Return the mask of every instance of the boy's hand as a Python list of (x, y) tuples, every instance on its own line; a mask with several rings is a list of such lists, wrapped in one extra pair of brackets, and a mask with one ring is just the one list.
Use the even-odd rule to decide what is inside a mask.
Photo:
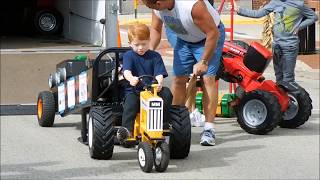
[(293, 32), (294, 35), (297, 35), (299, 32), (299, 28), (296, 28)]
[(163, 76), (161, 75), (156, 76), (155, 78), (158, 82), (157, 92), (160, 92), (163, 86)]
[(135, 76), (134, 76), (130, 78), (129, 82), (131, 86), (136, 86), (138, 84), (139, 80), (139, 78)]
[(158, 82), (157, 92), (160, 92), (163, 86), (163, 82), (159, 83)]

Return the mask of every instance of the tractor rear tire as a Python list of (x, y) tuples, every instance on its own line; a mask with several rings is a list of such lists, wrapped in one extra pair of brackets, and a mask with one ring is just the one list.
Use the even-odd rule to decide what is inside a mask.
[(280, 121), (279, 126), (283, 128), (292, 128), (290, 129), (296, 128), (304, 124), (308, 120), (311, 115), (312, 109), (312, 101), (308, 93), (304, 88), (300, 87), (299, 88), (299, 93), (292, 93), (288, 92), (290, 100), (291, 107), (291, 111), (290, 109), (290, 105), (288, 110), (284, 113), (283, 119)]
[(113, 154), (114, 144), (114, 130), (112, 118), (112, 108), (108, 106), (92, 106), (89, 113), (88, 132), (88, 142), (90, 154), (91, 157), (95, 159), (109, 159), (111, 158)]
[(43, 91), (39, 93), (37, 103), (37, 114), (38, 122), (41, 127), (52, 127), (54, 123), (55, 113), (55, 101), (53, 93), (48, 91)]
[(275, 96), (268, 92), (259, 90), (257, 90), (252, 92), (246, 93), (241, 100), (238, 109), (238, 118), (237, 120), (242, 129), (251, 134), (256, 134), (261, 135), (266, 134), (274, 129), (278, 125), (281, 118), (280, 104), (279, 104), (278, 100)]
[(171, 116), (171, 121), (169, 124), (170, 128), (171, 126), (170, 141), (169, 145), (170, 147), (170, 157), (174, 159), (183, 159), (187, 157), (190, 151), (191, 139), (191, 126), (188, 108), (184, 106), (173, 105), (170, 110)]

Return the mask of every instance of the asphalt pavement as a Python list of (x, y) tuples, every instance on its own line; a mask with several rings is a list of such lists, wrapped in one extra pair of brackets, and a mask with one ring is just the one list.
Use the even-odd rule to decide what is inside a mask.
[(111, 160), (94, 160), (89, 157), (88, 147), (78, 141), (80, 134), (80, 115), (73, 115), (62, 118), (56, 116), (55, 125), (51, 128), (43, 128), (38, 126), (36, 116), (1, 116), (1, 179), (128, 179), (289, 179), (319, 179), (319, 113), (314, 113), (306, 124), (297, 129), (287, 129), (277, 128), (267, 135), (254, 135), (248, 134), (241, 129), (234, 118), (220, 118), (216, 119), (217, 140), (216, 147), (204, 147), (199, 144), (199, 139), (202, 127), (192, 127), (192, 143), (189, 157), (182, 160), (170, 160), (167, 171), (160, 173), (153, 171), (149, 174), (141, 172), (137, 160), (137, 148), (128, 149), (115, 145), (114, 153)]

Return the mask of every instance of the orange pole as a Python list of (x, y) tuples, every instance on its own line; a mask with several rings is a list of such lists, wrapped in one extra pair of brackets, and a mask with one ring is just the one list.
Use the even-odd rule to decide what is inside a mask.
[(117, 46), (120, 47), (121, 47), (121, 38), (120, 31), (119, 20), (117, 20)]

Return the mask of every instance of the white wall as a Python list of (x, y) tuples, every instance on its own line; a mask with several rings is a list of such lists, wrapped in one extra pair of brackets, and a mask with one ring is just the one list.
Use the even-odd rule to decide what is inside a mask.
[[(102, 36), (103, 25), (99, 23), (99, 20), (106, 17), (105, 14), (106, 1), (102, 0), (57, 0), (56, 4), (56, 8), (63, 14), (64, 20), (64, 28), (63, 33), (65, 38), (88, 43), (96, 45), (100, 45), (104, 40), (106, 38)], [(70, 14), (71, 11), (75, 14)], [(105, 31), (103, 35), (105, 36)]]

